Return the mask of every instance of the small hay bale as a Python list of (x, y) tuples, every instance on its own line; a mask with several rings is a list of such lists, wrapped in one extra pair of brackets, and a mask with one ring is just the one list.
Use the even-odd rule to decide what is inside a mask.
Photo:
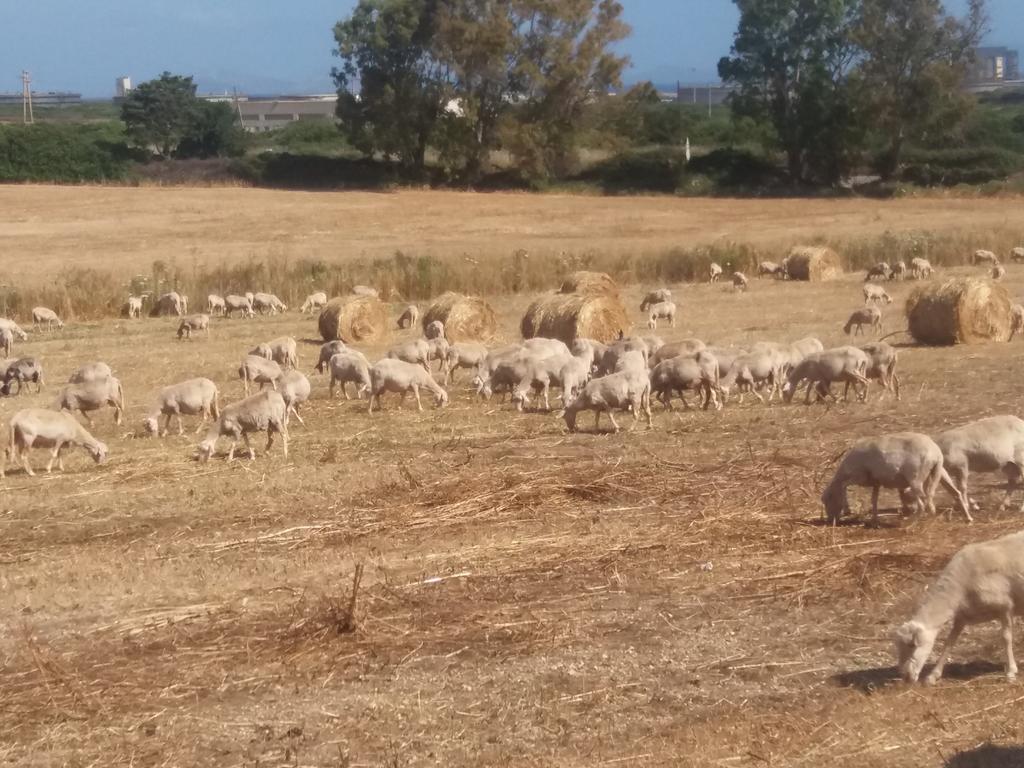
[(790, 279), (815, 282), (832, 280), (840, 277), (843, 273), (840, 257), (835, 251), (826, 247), (805, 247), (799, 246), (791, 249), (786, 259), (787, 272)]
[(557, 293), (549, 293), (538, 298), (528, 307), (521, 322), (521, 331), (524, 339), (539, 337), (556, 338), (569, 345), (577, 338), (587, 338), (606, 343), (613, 341), (632, 327), (629, 317), (622, 303), (617, 296), (584, 295)]
[(324, 341), (342, 340), (347, 343), (370, 343), (387, 340), (390, 328), (387, 306), (374, 296), (346, 296), (331, 299), (321, 312), (318, 321), (319, 331)]
[(918, 343), (929, 345), (973, 344), (993, 341), (1004, 342), (1010, 339), (1012, 327), (1012, 302), (1006, 289), (987, 280), (976, 278), (953, 278), (937, 284), (921, 286), (910, 295), (905, 308), (910, 333)]
[(436, 299), (423, 316), (422, 323), (424, 330), (435, 320), (443, 324), (448, 342), (471, 341), (483, 342), (491, 340), (495, 336), (497, 325), (495, 312), (487, 302), (478, 297), (468, 296), (453, 292), (447, 292)]
[(620, 293), (617, 285), (611, 277), (606, 273), (586, 271), (577, 271), (568, 276), (563, 282), (559, 292), (563, 294), (600, 295), (619, 297)]

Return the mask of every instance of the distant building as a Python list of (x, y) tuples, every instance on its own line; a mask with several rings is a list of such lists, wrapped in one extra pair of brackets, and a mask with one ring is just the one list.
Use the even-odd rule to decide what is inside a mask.
[(132, 85), (131, 78), (124, 76), (125, 77), (120, 77), (115, 80), (115, 99), (125, 99), (132, 90)]
[(685, 104), (690, 104), (707, 107), (709, 104), (714, 106), (723, 105), (736, 90), (734, 86), (722, 84), (716, 84), (690, 85), (677, 83), (675, 102)]
[[(265, 132), (281, 128), (290, 122), (312, 120), (334, 120), (337, 98), (335, 94), (323, 95), (266, 97), (232, 97), (231, 101), (235, 103), (242, 127), (248, 132)], [(212, 96), (210, 100), (229, 100), (225, 97)]]
[(1020, 79), (1019, 56), (1018, 51), (1004, 47), (983, 47), (976, 49), (974, 60), (970, 67), (967, 77), (967, 85), (976, 85), (997, 84)]

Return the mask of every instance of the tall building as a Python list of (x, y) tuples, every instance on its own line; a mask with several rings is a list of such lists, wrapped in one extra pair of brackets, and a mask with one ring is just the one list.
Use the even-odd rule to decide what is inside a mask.
[(115, 98), (120, 99), (125, 99), (132, 89), (131, 77), (123, 76), (125, 77), (120, 77), (115, 80)]
[(967, 80), (970, 85), (993, 84), (1020, 79), (1019, 57), (1018, 51), (1004, 47), (982, 47), (975, 50), (975, 58), (968, 72)]

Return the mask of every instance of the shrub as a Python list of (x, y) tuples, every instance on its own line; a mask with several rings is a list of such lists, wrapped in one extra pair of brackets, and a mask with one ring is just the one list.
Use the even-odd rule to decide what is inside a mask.
[(912, 149), (905, 152), (903, 169), (900, 174), (900, 180), (925, 186), (954, 186), (960, 184), (982, 184), (992, 181), (1005, 179), (1024, 168), (1024, 155), (998, 147), (980, 147), (963, 149), (931, 150)]
[(118, 180), (125, 178), (132, 154), (125, 142), (123, 132), (117, 123), (103, 124), (48, 124), (0, 126), (0, 182), (54, 182), (73, 183)]

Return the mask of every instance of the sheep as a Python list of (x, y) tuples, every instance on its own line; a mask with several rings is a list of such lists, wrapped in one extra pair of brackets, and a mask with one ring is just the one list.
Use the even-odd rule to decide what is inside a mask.
[(26, 333), (15, 321), (4, 318), (0, 318), (0, 330), (9, 330), (13, 336), (21, 341), (25, 341), (28, 337)]
[(980, 249), (975, 251), (972, 255), (971, 263), (974, 265), (984, 264), (994, 266), (1000, 263), (997, 255), (993, 252), (989, 250)]
[(1003, 472), (1007, 477), (1007, 490), (1000, 509), (1007, 505), (1014, 490), (1024, 490), (1024, 421), (1013, 415), (1003, 415), (984, 418), (938, 434), (933, 438), (942, 452), (946, 471), (967, 502), (978, 508), (968, 496), (967, 481), (970, 472)]
[(835, 381), (849, 382), (861, 387), (860, 400), (866, 399), (868, 381), (865, 375), (870, 362), (867, 353), (854, 347), (847, 346), (812, 354), (791, 369), (783, 393), (784, 402), (789, 403), (802, 380), (808, 381), (805, 404), (809, 404), (812, 388), (820, 394), (827, 396), (831, 394), (830, 386)]
[(275, 391), (278, 389), (278, 382), (284, 372), (278, 363), (260, 356), (252, 355), (247, 355), (238, 369), (238, 376), (243, 382), (245, 396), (249, 396), (251, 383), (259, 383), (261, 391), (269, 382)]
[(206, 310), (210, 316), (224, 315), (226, 311), (226, 303), (224, 298), (216, 294), (208, 294)]
[(109, 365), (103, 362), (96, 361), (84, 364), (71, 374), (68, 380), (69, 384), (78, 384), (104, 380), (113, 376), (112, 371)]
[(396, 345), (387, 351), (385, 357), (389, 359), (394, 359), (422, 366), (425, 371), (430, 372), (429, 360), (431, 359), (432, 349), (430, 343), (423, 339), (416, 339)]
[(579, 394), (565, 409), (563, 417), (570, 432), (577, 432), (576, 422), (578, 414), (585, 410), (595, 411), (595, 431), (599, 428), (601, 413), (607, 413), (615, 432), (619, 431), (619, 425), (615, 420), (613, 411), (631, 409), (636, 423), (642, 411), (646, 416), (648, 428), (652, 426), (650, 403), (651, 382), (646, 371), (625, 370), (591, 381), (583, 387)]
[(1024, 532), (1016, 532), (990, 541), (967, 544), (955, 554), (929, 589), (911, 618), (897, 629), (894, 636), (898, 670), (902, 678), (909, 683), (917, 682), (934, 646), (939, 630), (947, 621), (952, 620), (951, 630), (934, 666), (924, 680), (925, 684), (934, 684), (941, 678), (951, 650), (966, 626), (996, 620), (1000, 621), (1006, 656), (1005, 675), (1010, 682), (1016, 680), (1017, 668), (1013, 652), (1013, 616), (1024, 614)]
[(378, 290), (368, 286), (362, 285), (354, 285), (351, 292), (354, 296), (362, 296), (375, 298), (379, 298), (379, 294)]
[(294, 338), (286, 336), (282, 336), (267, 342), (261, 343), (248, 353), (251, 355), (261, 357), (275, 362), (283, 368), (297, 368), (297, 344)]
[(419, 392), (421, 388), (426, 389), (434, 394), (437, 406), (442, 407), (447, 406), (449, 399), (447, 393), (433, 378), (430, 373), (419, 366), (397, 359), (384, 359), (377, 362), (370, 370), (371, 383), (368, 412), (372, 414), (375, 400), (380, 410), (380, 399), (384, 392), (401, 392), (403, 404), (408, 392), (412, 392), (416, 400), (418, 409), (423, 410)]
[(904, 280), (906, 277), (908, 272), (906, 263), (901, 259), (893, 264), (889, 279), (891, 280)]
[(529, 405), (528, 391), (532, 388), (538, 388), (544, 399), (545, 410), (550, 410), (549, 389), (552, 384), (561, 387), (562, 391), (561, 397), (563, 404), (567, 404), (590, 378), (590, 371), (580, 359), (568, 354), (542, 356), (530, 355), (522, 360), (523, 373), (512, 389), (512, 400), (518, 410), (522, 412), (524, 405)]
[(315, 369), (319, 373), (323, 373), (326, 367), (334, 355), (347, 351), (348, 347), (343, 341), (335, 340), (323, 344), (320, 349), (319, 356)]
[(182, 301), (181, 296), (176, 292), (172, 291), (160, 296), (154, 304), (149, 313), (151, 317), (155, 317), (169, 315), (182, 316), (184, 313), (182, 307)]
[(865, 283), (879, 277), (884, 280), (891, 280), (893, 271), (887, 262), (879, 262), (868, 270), (865, 276)]
[(262, 315), (267, 314), (273, 315), (287, 311), (287, 306), (277, 297), (272, 294), (259, 292), (254, 294), (251, 303), (252, 309)]
[[(896, 350), (886, 342), (877, 342), (863, 345), (859, 348), (868, 355), (869, 361), (864, 377), (870, 380), (878, 380), (884, 389), (893, 393), (896, 400), (900, 400), (900, 379), (896, 372), (898, 357)], [(846, 386), (850, 386), (849, 381)]]
[(0, 349), (2, 349), (4, 357), (11, 357), (14, 345), (14, 334), (9, 328), (0, 328)]
[(197, 448), (196, 458), (203, 462), (207, 462), (212, 455), (219, 437), (223, 436), (233, 438), (226, 460), (233, 461), (236, 448), (240, 437), (244, 441), (251, 461), (255, 459), (255, 453), (249, 439), (249, 432), (266, 431), (268, 436), (266, 452), (272, 447), (275, 433), (281, 435), (283, 456), (288, 458), (287, 406), (281, 394), (275, 391), (264, 391), (223, 407), (218, 419), (209, 429), (206, 435)]
[[(149, 434), (159, 437), (167, 435), (172, 417), (177, 418), (178, 434), (184, 435), (182, 415), (201, 415), (201, 420), (195, 432), (201, 431), (209, 419), (217, 419), (219, 415), (219, 392), (214, 382), (207, 378), (200, 377), (164, 387), (158, 394), (153, 407), (143, 420), (143, 426)], [(162, 414), (166, 418), (162, 431), (159, 426), (159, 419)]]
[[(740, 348), (730, 347), (707, 347), (701, 351), (705, 351), (716, 359), (718, 363), (719, 379), (725, 374), (730, 371), (733, 366), (736, 359), (743, 355), (747, 354), (746, 350)], [(696, 352), (691, 356), (696, 357)], [(654, 361), (655, 355), (650, 360)]]
[(40, 392), (44, 384), (44, 377), (42, 365), (34, 358), (22, 358), (8, 363), (2, 375), (4, 384), (0, 388), (0, 394), (7, 396), (11, 394), (12, 383), (17, 382), (18, 390), (16, 394), (20, 394), (24, 383), (33, 381), (37, 386), (36, 392)]
[(929, 260), (920, 257), (916, 257), (911, 260), (911, 274), (914, 279), (924, 279), (932, 276), (934, 270)]
[(851, 314), (843, 328), (845, 335), (855, 335), (864, 333), (863, 326), (867, 325), (875, 332), (880, 333), (882, 328), (882, 312), (876, 307), (865, 307), (856, 310)]
[(662, 288), (647, 293), (640, 304), (640, 312), (646, 312), (651, 307), (660, 303), (672, 301), (672, 293), (670, 289)]
[(722, 267), (718, 264), (712, 261), (709, 265), (709, 283), (717, 283), (723, 273)]
[(56, 313), (51, 309), (40, 306), (32, 309), (32, 316), (34, 329), (44, 325), (49, 332), (55, 324), (59, 330), (64, 327), (64, 323)]
[(955, 486), (944, 468), (942, 451), (931, 438), (923, 434), (906, 432), (863, 439), (857, 442), (843, 457), (821, 498), (828, 521), (834, 524), (848, 511), (847, 486), (854, 485), (872, 488), (872, 524), (878, 524), (878, 497), (881, 487), (900, 491), (902, 506), (905, 512), (935, 512), (934, 493), (940, 483), (949, 491), (969, 522), (973, 521), (963, 496)]
[(891, 304), (893, 300), (889, 294), (880, 285), (868, 283), (862, 287), (862, 292), (866, 306), (872, 302), (877, 303)]
[(1001, 281), (1006, 274), (1006, 270), (1004, 266), (1000, 264), (995, 264), (991, 270), (991, 278), (995, 281)]
[(791, 367), (800, 363), (808, 356), (824, 350), (824, 347), (820, 340), (814, 337), (805, 337), (789, 345), (789, 366)]
[(535, 337), (522, 342), (521, 347), (528, 352), (540, 355), (570, 355), (572, 354), (568, 346), (563, 342), (558, 339), (547, 338), (543, 337)]
[(768, 402), (772, 400), (781, 385), (785, 369), (788, 364), (788, 355), (781, 351), (781, 347), (771, 349), (755, 349), (748, 353), (737, 356), (733, 361), (732, 366), (719, 378), (718, 386), (724, 397), (728, 396), (734, 386), (740, 392), (739, 401), (742, 405), (744, 393), (748, 392), (752, 394), (763, 404), (766, 399), (756, 390), (768, 386)]
[(143, 306), (143, 301), (144, 297), (129, 295), (123, 310), (129, 319), (137, 319), (141, 317)]
[(399, 317), (397, 323), (399, 329), (404, 329), (413, 328), (419, 321), (419, 310), (417, 306), (413, 304), (409, 304)]
[(482, 344), (470, 342), (457, 342), (449, 346), (444, 368), (444, 383), (446, 387), (450, 380), (454, 382), (456, 370), (461, 368), (470, 369), (477, 369), (488, 355), (488, 348)]
[(308, 400), (311, 392), (311, 386), (307, 377), (299, 371), (293, 369), (283, 374), (280, 380), (279, 390), (286, 403), (286, 425), (289, 420), (289, 415), (294, 415), (304, 427), (305, 423), (298, 411), (299, 406)]
[(735, 290), (741, 292), (745, 292), (748, 287), (748, 278), (741, 272), (734, 272), (732, 276), (732, 283)]
[(647, 362), (648, 358), (639, 350), (630, 350), (617, 357), (614, 368), (610, 373), (616, 373), (629, 370), (638, 372), (642, 371), (647, 372)]
[(207, 314), (194, 314), (182, 318), (177, 331), (177, 336), (179, 341), (185, 338), (192, 339), (192, 334), (204, 330), (208, 339), (210, 334), (209, 328), (210, 318)]
[(428, 324), (424, 328), (424, 337), (429, 340), (436, 338), (441, 338), (445, 336), (444, 324), (440, 321), (436, 320)]
[(690, 406), (685, 397), (685, 390), (692, 390), (703, 396), (703, 407), (706, 411), (713, 403), (716, 409), (721, 409), (722, 405), (716, 394), (719, 382), (719, 361), (711, 354), (703, 350), (694, 357), (676, 357), (662, 362), (655, 366), (650, 375), (651, 387), (651, 394), (663, 403), (668, 410), (673, 410), (671, 402), (673, 393), (677, 393), (682, 401), (685, 409), (689, 410)]
[(660, 362), (681, 356), (692, 356), (706, 349), (706, 343), (698, 339), (685, 339), (677, 342), (671, 342), (662, 346), (649, 357), (649, 364), (652, 368)]
[(496, 390), (510, 391), (519, 408), (516, 389), (524, 379), (531, 375), (533, 366), (550, 355), (530, 352), (521, 348), (499, 350), (499, 354), (489, 353), (483, 364), (479, 367), (474, 382), (477, 388), (477, 393), (484, 399), (489, 400)]
[(669, 322), (670, 327), (675, 327), (676, 303), (669, 301), (667, 302), (661, 302), (652, 306), (649, 313), (648, 328), (653, 330), (657, 328), (659, 320), (665, 319)]
[(114, 408), (114, 423), (120, 425), (122, 418), (122, 414), (126, 406), (122, 384), (117, 378), (111, 376), (107, 378), (78, 384), (67, 384), (60, 392), (54, 406), (56, 410), (79, 411), (92, 427), (91, 412), (108, 405)]
[(585, 338), (578, 338), (573, 341), (570, 351), (573, 356), (585, 362), (590, 370), (594, 370), (596, 365), (602, 360), (604, 355), (607, 351), (608, 346), (601, 342)]
[(251, 293), (244, 296), (234, 295), (227, 295), (224, 300), (225, 304), (225, 317), (232, 317), (235, 312), (241, 312), (242, 316), (250, 318), (254, 316), (253, 300), (250, 298)]
[(188, 306), (189, 300), (187, 295), (182, 294), (180, 297), (181, 315), (186, 315), (188, 312)]
[(329, 395), (333, 399), (336, 383), (340, 383), (342, 393), (348, 401), (347, 383), (351, 382), (357, 385), (356, 397), (359, 398), (371, 389), (370, 368), (367, 358), (360, 352), (351, 349), (347, 349), (332, 356), (329, 361), (328, 368), (331, 378), (329, 388)]
[(323, 309), (326, 305), (328, 300), (326, 292), (318, 291), (307, 296), (300, 309), (303, 314), (309, 313)]
[(1011, 249), (1010, 256), (1010, 261), (1017, 263), (1024, 262), (1024, 247), (1015, 247)]
[(515, 344), (488, 351), (487, 355), (478, 367), (471, 384), (476, 388), (476, 392), (482, 399), (489, 399), (492, 395), (496, 384), (505, 388), (510, 392), (514, 382), (507, 382), (494, 380), (494, 373), (502, 363), (521, 357), (526, 353), (521, 344)]
[(782, 270), (780, 266), (774, 262), (766, 260), (760, 262), (757, 267), (757, 272), (758, 280), (765, 276), (773, 277), (777, 277), (782, 274)]
[(254, 301), (255, 293), (248, 291), (244, 293), (244, 297), (247, 301), (250, 306), (252, 306)]
[(1013, 336), (1024, 331), (1024, 305), (1018, 304), (1011, 305), (1011, 332), (1008, 341), (1012, 340)]
[(632, 352), (639, 352), (646, 366), (650, 358), (650, 354), (647, 342), (639, 338), (623, 338), (609, 345), (598, 366), (598, 374), (603, 375), (614, 372), (617, 368), (621, 358)]
[(34, 476), (34, 472), (29, 462), (28, 452), (33, 447), (51, 448), (51, 455), (45, 471), (50, 474), (55, 460), (60, 471), (65, 471), (62, 456), (65, 447), (83, 446), (98, 465), (104, 460), (108, 452), (107, 445), (94, 438), (71, 414), (36, 408), (19, 410), (12, 416), (9, 426), (9, 443), (0, 460), (0, 478), (6, 477), (6, 462), (16, 463), (20, 457), (27, 474)]

